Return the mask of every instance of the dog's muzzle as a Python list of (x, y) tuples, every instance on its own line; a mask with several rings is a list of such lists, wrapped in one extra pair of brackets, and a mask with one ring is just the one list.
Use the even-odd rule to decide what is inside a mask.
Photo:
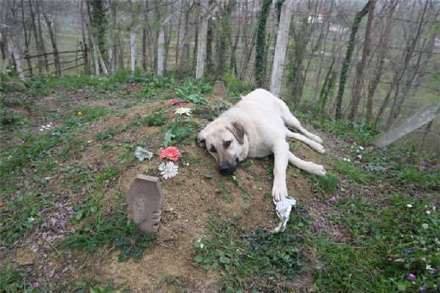
[(234, 165), (228, 162), (223, 162), (219, 164), (219, 170), (220, 174), (225, 175), (232, 175), (236, 169), (237, 167), (237, 165)]

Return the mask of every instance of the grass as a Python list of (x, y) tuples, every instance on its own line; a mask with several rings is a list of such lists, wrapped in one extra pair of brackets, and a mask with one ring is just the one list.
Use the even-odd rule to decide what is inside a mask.
[(166, 124), (167, 120), (164, 111), (160, 110), (158, 111), (157, 111), (148, 116), (141, 120), (143, 125), (144, 123), (149, 126), (162, 126)]
[(24, 273), (16, 269), (11, 265), (7, 265), (3, 267), (0, 267), (0, 292), (8, 293), (23, 292), (27, 292), (27, 290), (30, 290), (30, 284), (26, 281), (26, 277)]
[[(416, 199), (405, 195), (394, 195), (380, 202), (371, 202), (360, 197), (345, 200), (338, 204), (338, 212), (333, 215), (335, 222), (345, 227), (351, 235), (351, 241), (347, 243), (336, 243), (327, 239), (318, 242), (318, 251), (324, 263), (323, 268), (316, 276), (316, 283), (321, 292), (395, 292), (399, 291), (410, 292), (420, 291), (433, 292), (439, 289), (439, 279), (440, 256), (438, 234), (440, 227), (440, 215), (429, 200)], [(415, 275), (415, 279), (409, 279), (409, 274)]]
[(23, 142), (22, 144), (11, 147), (0, 152), (0, 178), (6, 177), (13, 174), (16, 170), (36, 161), (43, 160), (52, 155), (52, 149), (60, 145), (68, 145), (73, 133), (77, 131), (88, 123), (99, 119), (109, 113), (108, 109), (100, 107), (81, 107), (76, 109), (67, 117), (62, 125), (54, 129), (50, 133), (36, 134), (27, 134), (22, 138)]
[(234, 221), (224, 221), (217, 219), (212, 219), (209, 223), (209, 234), (194, 243), (195, 251), (194, 262), (206, 269), (221, 270), (223, 289), (231, 292), (249, 289), (257, 283), (264, 292), (265, 282), (276, 282), (292, 278), (302, 267), (304, 263), (303, 252), (303, 239), (298, 232), (308, 227), (304, 216), (296, 213), (292, 218), (285, 233), (274, 234), (261, 230), (257, 230), (251, 233), (243, 231)]
[(397, 173), (397, 178), (398, 182), (403, 183), (408, 183), (413, 184), (419, 187), (426, 189), (440, 190), (440, 170), (432, 171), (422, 171), (413, 166), (407, 166), (400, 169)]
[(0, 209), (0, 217), (2, 220), (0, 223), (0, 245), (11, 247), (14, 243), (25, 235), (30, 230), (41, 222), (41, 210), (50, 206), (51, 202), (48, 195), (46, 195), (35, 193), (20, 193), (19, 195), (12, 199), (7, 200), (4, 207)]
[(336, 120), (328, 119), (322, 116), (322, 119), (315, 119), (317, 115), (312, 112), (306, 112), (302, 112), (296, 113), (300, 119), (303, 119), (307, 121), (315, 127), (319, 128), (328, 133), (333, 134), (345, 140), (357, 142), (359, 144), (364, 145), (368, 145), (372, 140), (379, 132), (373, 128), (369, 125), (364, 123), (352, 123), (347, 121), (341, 120)]
[(350, 180), (356, 183), (363, 184), (367, 184), (373, 180), (373, 178), (371, 174), (363, 170), (356, 166), (351, 162), (344, 161), (340, 160), (336, 160), (334, 163), (334, 167), (336, 172), (345, 176)]
[(312, 182), (314, 191), (319, 192), (325, 194), (333, 194), (337, 191), (338, 180), (337, 176), (336, 176), (332, 174), (328, 174), (325, 176), (309, 176), (309, 177)]
[[(131, 221), (127, 219), (127, 215), (120, 209), (114, 211), (110, 214), (103, 215), (100, 210), (99, 205), (94, 205), (95, 209), (91, 209), (90, 212), (92, 215), (88, 221), (84, 224), (74, 233), (68, 236), (64, 242), (65, 246), (72, 249), (79, 249), (91, 253), (96, 252), (99, 248), (106, 247), (115, 247), (119, 252), (119, 260), (124, 261), (130, 258), (139, 259), (143, 256), (144, 250), (151, 246), (154, 240), (154, 236), (149, 234), (140, 233), (136, 225)], [(88, 207), (93, 206), (91, 203)], [(77, 214), (76, 218), (80, 218)]]
[[(416, 153), (415, 150), (410, 149), (408, 150), (397, 147), (393, 147), (386, 151), (387, 152), (375, 150), (365, 153), (366, 166), (376, 177), (380, 177), (386, 179), (396, 185), (406, 185), (410, 184), (417, 188), (436, 191), (440, 189), (440, 170), (436, 169), (435, 166), (437, 159), (431, 155), (427, 155), (422, 153)], [(423, 169), (419, 167), (424, 164), (428, 166)]]

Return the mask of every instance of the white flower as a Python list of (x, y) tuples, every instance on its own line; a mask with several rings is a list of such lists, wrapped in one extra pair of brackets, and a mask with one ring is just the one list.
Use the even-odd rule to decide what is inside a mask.
[(203, 244), (202, 239), (198, 239), (196, 242), (196, 243), (200, 249), (203, 249), (204, 247), (204, 242)]
[(356, 156), (358, 157), (357, 158), (361, 160), (362, 159), (362, 155), (360, 154)]
[(426, 210), (426, 214), (429, 215), (431, 214), (431, 211), (430, 210)]
[(174, 177), (178, 174), (178, 165), (177, 165), (173, 162), (162, 162), (159, 166), (159, 170), (161, 175), (164, 179), (168, 179)]
[(48, 124), (40, 126), (39, 131), (41, 132), (47, 130), (51, 130), (49, 129), (53, 128), (53, 124), (54, 123), (50, 122)]
[(427, 223), (423, 223), (422, 226), (423, 229), (428, 229), (429, 225)]
[(364, 147), (363, 146), (359, 146), (360, 151), (361, 150), (364, 150)]
[(182, 115), (191, 116), (191, 110), (192, 112), (191, 108), (182, 107), (175, 109), (175, 114)]
[(429, 264), (426, 265), (426, 270), (430, 270), (429, 271), (433, 270), (432, 266)]
[(351, 162), (352, 161), (348, 158), (343, 158), (343, 161), (347, 162)]
[(408, 204), (406, 205), (408, 208), (412, 208), (414, 206), (412, 204)]

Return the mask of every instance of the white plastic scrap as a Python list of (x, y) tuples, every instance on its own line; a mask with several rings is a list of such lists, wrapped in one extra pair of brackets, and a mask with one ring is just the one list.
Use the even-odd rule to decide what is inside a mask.
[(283, 197), (280, 201), (276, 202), (274, 200), (274, 202), (276, 209), (276, 213), (280, 220), (280, 222), (276, 228), (274, 228), (272, 232), (275, 233), (284, 232), (286, 228), (290, 215), (292, 208), (292, 207), (296, 205), (296, 200), (293, 198), (287, 197)]
[(150, 160), (153, 157), (153, 153), (147, 150), (146, 149), (139, 146), (137, 146), (134, 154), (136, 158), (140, 161), (144, 161), (146, 159)]
[(158, 169), (159, 169), (161, 176), (165, 179), (169, 179), (176, 176), (178, 173), (178, 164), (177, 166), (174, 162), (168, 161), (170, 162), (163, 162), (160, 164)]

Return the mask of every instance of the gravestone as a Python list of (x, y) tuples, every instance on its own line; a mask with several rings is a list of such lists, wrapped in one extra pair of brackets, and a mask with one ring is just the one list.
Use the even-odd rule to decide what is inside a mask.
[(141, 231), (150, 233), (158, 231), (160, 222), (162, 203), (163, 198), (159, 182), (159, 178), (140, 174), (138, 174), (131, 185), (127, 194), (128, 211), (128, 215), (137, 225)]
[(223, 99), (225, 97), (225, 93), (226, 91), (224, 81), (221, 81), (219, 80), (215, 82), (213, 90), (213, 96), (217, 98)]

